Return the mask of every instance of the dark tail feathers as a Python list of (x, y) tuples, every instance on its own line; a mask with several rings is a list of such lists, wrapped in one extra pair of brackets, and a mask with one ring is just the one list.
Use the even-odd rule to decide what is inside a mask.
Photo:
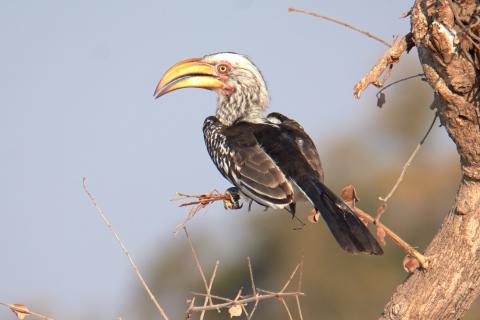
[(367, 228), (346, 204), (337, 196), (315, 177), (309, 176), (299, 179), (296, 182), (321, 214), (333, 235), (342, 248), (350, 253), (365, 252), (370, 254), (379, 255), (383, 254), (383, 250)]

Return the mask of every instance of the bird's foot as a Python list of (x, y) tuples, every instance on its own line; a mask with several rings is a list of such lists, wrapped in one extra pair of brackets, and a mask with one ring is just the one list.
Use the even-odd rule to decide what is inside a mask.
[(225, 209), (239, 209), (243, 207), (243, 205), (240, 201), (240, 192), (238, 188), (236, 187), (230, 187), (232, 188), (228, 188), (225, 192), (225, 195), (227, 199), (223, 200)]

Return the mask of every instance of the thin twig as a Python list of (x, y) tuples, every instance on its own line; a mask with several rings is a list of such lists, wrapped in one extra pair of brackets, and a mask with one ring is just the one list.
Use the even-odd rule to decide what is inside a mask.
[(344, 22), (337, 19), (326, 16), (316, 13), (307, 10), (290, 7), (288, 10), (290, 12), (294, 12), (301, 13), (324, 19), (331, 22), (341, 25), (358, 32), (368, 37), (378, 41), (388, 47), (392, 46), (388, 42), (377, 36), (371, 33), (350, 24)]
[(404, 165), (401, 172), (394, 185), (388, 194), (384, 197), (379, 197), (379, 201), (380, 200), (386, 205), (388, 201), (392, 196), (402, 181), (406, 172), (408, 168), (411, 164), (416, 155), (426, 140), (434, 125), (438, 115), (436, 112), (431, 123), (428, 129), (423, 137), (417, 145), (416, 147)]
[(96, 200), (93, 196), (89, 191), (86, 184), (86, 178), (84, 177), (82, 178), (83, 189), (89, 198), (92, 204), (97, 210), (103, 220), (103, 221), (113, 235), (123, 252), (127, 257), (132, 268), (144, 288), (160, 314), (164, 320), (169, 320), (169, 319), (164, 310), (160, 305), (147, 284), (144, 279), (132, 256), (130, 254), (126, 246), (121, 239), (118, 233), (116, 232), (106, 216), (102, 208), (98, 205)]
[(190, 319), (190, 315), (192, 312), (190, 311), (193, 307), (195, 303), (195, 297), (191, 297), (193, 298), (190, 300), (189, 306), (185, 314), (184, 320), (185, 319), (186, 320)]
[(379, 221), (357, 207), (354, 208), (356, 214), (364, 219), (374, 224), (378, 227), (383, 228), (386, 234), (399, 246), (409, 255), (416, 258), (419, 262), (423, 269), (428, 269), (428, 259), (410, 245), (394, 232), (389, 228)]
[[(301, 291), (297, 290), (296, 292), (285, 292), (286, 289), (291, 282), (298, 270), (300, 270), (300, 278), (302, 275), (303, 258), (290, 275), (285, 284), (279, 292), (274, 292), (257, 288), (254, 281), (252, 264), (250, 258), (248, 256), (247, 260), (252, 290), (252, 294), (247, 296), (242, 295), (243, 288), (240, 288), (234, 299), (231, 299), (214, 295), (207, 289), (207, 293), (199, 293), (191, 292), (195, 296), (201, 296), (205, 298), (203, 306), (196, 306), (190, 302), (189, 306), (185, 314), (187, 319), (192, 313), (199, 312), (203, 314), (207, 311), (228, 308), (235, 306), (240, 306), (247, 319), (251, 319), (260, 301), (268, 299), (274, 299), (285, 300), (286, 297), (294, 296), (297, 301), (297, 305), (299, 309), (299, 314), (301, 314), (300, 305), (298, 301), (300, 296), (304, 295)], [(207, 299), (212, 299), (224, 301), (221, 303), (212, 303), (206, 304)], [(246, 304), (252, 302), (256, 302), (249, 314)], [(291, 313), (287, 306), (287, 313), (291, 319)], [(210, 284), (213, 284), (214, 274), (210, 280)], [(299, 283), (298, 288), (301, 288), (301, 279), (299, 279)], [(198, 257), (194, 260), (198, 261), (197, 268), (199, 264)], [(191, 239), (187, 232), (187, 238)], [(203, 269), (199, 268), (202, 272), (199, 272), (202, 274)], [(214, 268), (214, 273), (215, 275), (216, 268)], [(301, 315), (299, 319), (303, 319)], [(194, 257), (197, 255), (194, 252)]]
[(257, 293), (256, 288), (254, 281), (253, 274), (252, 266), (250, 257), (248, 255), (247, 257), (247, 261), (249, 272), (251, 284), (252, 289), (252, 293), (255, 294)]
[(284, 298), (281, 298), (279, 299), (285, 308), (289, 318), (289, 320), (293, 320), (293, 318), (289, 308)]
[(289, 278), (284, 285), (280, 291), (280, 293), (283, 293), (289, 285), (291, 281), (295, 275), (298, 270), (300, 266), (300, 263), (299, 263), (292, 272)]
[[(302, 291), (302, 284), (303, 272), (304, 260), (304, 256), (302, 255), (300, 263), (299, 274), (299, 278), (297, 287), (297, 291), (300, 292)], [(303, 317), (301, 307), (300, 300), (298, 296), (296, 296), (296, 300), (297, 310), (299, 317), (300, 320), (303, 320)]]
[[(254, 280), (252, 266), (250, 257), (247, 256), (247, 261), (249, 272), (252, 290), (252, 294), (253, 296), (257, 296), (257, 291)], [(251, 319), (258, 305), (258, 300), (256, 300), (254, 305), (251, 311), (249, 317), (248, 315), (248, 320), (252, 320)]]
[[(215, 279), (216, 273), (219, 265), (219, 261), (217, 260), (209, 282), (207, 291), (206, 293), (207, 295), (204, 300), (204, 306), (206, 306), (209, 301), (211, 305), (212, 303), (213, 305), (210, 295), (214, 279)], [(201, 320), (203, 320), (205, 312), (204, 310), (201, 314), (200, 319)]]
[(17, 314), (30, 315), (34, 316), (37, 318), (45, 320), (53, 320), (53, 318), (51, 318), (42, 314), (29, 310), (25, 305), (15, 304), (11, 304), (3, 302), (0, 301), (0, 305), (3, 305), (7, 307), (13, 312)]
[(247, 319), (251, 319), (251, 315), (249, 314), (245, 305), (243, 304), (240, 305), (247, 318)]
[(210, 296), (213, 299), (219, 300), (227, 302), (232, 302), (233, 300), (229, 298), (219, 296), (211, 294), (202, 293), (194, 292), (189, 292), (192, 294), (197, 296), (206, 297)]
[(210, 305), (205, 307), (201, 306), (193, 307), (189, 308), (189, 313), (197, 312), (213, 310), (227, 308), (234, 305), (241, 304), (245, 304), (256, 301), (261, 301), (269, 299), (287, 297), (296, 296), (296, 295), (300, 296), (304, 296), (304, 293), (300, 292), (286, 292), (280, 293), (265, 294), (265, 295), (250, 296), (243, 299), (240, 299), (236, 301), (227, 302), (218, 304)]
[(223, 201), (224, 205), (232, 202), (233, 200), (228, 193), (220, 194), (216, 189), (208, 193), (195, 195), (185, 194), (178, 192), (176, 193), (177, 197), (171, 200), (173, 201), (177, 201), (189, 199), (196, 199), (192, 201), (187, 201), (180, 204), (179, 203), (179, 207), (194, 206), (188, 211), (187, 215), (182, 222), (175, 227), (173, 234), (176, 235), (181, 229), (185, 228), (188, 222), (202, 209), (206, 207), (212, 203), (218, 201)]
[[(200, 274), (204, 284), (205, 289), (208, 295), (209, 288), (205, 275), (205, 274), (201, 265), (195, 249), (191, 238), (188, 232), (186, 227), (183, 227), (185, 233), (195, 261), (196, 263), (197, 268)], [(211, 298), (209, 298), (210, 305), (211, 304), (213, 304), (211, 300)]]
[(390, 87), (399, 83), (405, 81), (418, 77), (426, 75), (423, 73), (419, 73), (421, 74), (418, 74), (406, 77), (393, 82), (383, 87), (376, 93), (376, 97), (378, 98), (381, 93)]

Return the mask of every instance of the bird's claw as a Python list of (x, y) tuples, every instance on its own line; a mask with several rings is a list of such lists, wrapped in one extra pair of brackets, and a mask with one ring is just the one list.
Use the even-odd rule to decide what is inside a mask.
[(226, 199), (223, 200), (225, 209), (239, 209), (243, 207), (243, 203), (240, 202), (240, 193), (237, 187), (230, 187), (232, 188), (228, 188), (225, 192)]

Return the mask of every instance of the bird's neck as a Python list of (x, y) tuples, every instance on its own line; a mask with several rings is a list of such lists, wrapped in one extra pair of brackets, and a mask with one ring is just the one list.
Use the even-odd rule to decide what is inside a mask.
[(266, 89), (258, 86), (254, 87), (238, 87), (229, 96), (225, 95), (219, 95), (217, 106), (216, 115), (217, 119), (223, 124), (227, 126), (231, 125), (237, 121), (241, 120), (253, 122), (257, 122), (263, 120), (264, 113), (268, 106), (269, 99)]

